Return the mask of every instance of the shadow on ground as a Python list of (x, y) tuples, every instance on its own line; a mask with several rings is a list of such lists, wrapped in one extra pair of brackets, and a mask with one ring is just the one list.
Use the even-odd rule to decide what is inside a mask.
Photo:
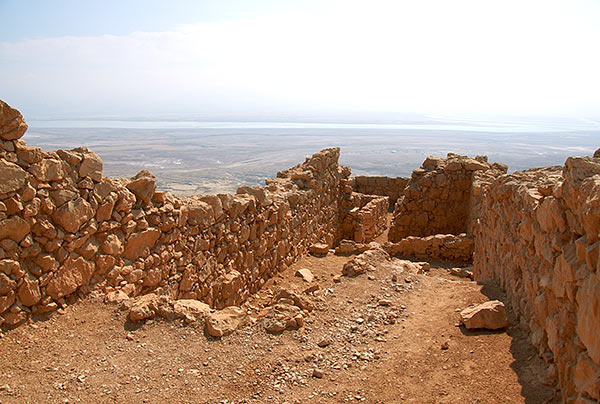
[[(513, 309), (505, 294), (497, 282), (479, 282), (482, 287), (481, 292), (491, 300), (500, 300), (505, 304), (510, 326), (505, 330), (512, 340), (510, 350), (514, 360), (510, 366), (518, 376), (518, 380), (521, 386), (521, 394), (525, 398), (525, 404), (561, 404), (560, 393), (555, 387), (557, 381), (543, 376), (547, 375), (547, 366), (544, 361), (540, 358), (538, 351), (528, 340), (528, 332), (521, 327)], [(466, 330), (462, 332), (470, 336), (471, 331)], [(487, 331), (484, 333), (493, 333), (493, 331)]]

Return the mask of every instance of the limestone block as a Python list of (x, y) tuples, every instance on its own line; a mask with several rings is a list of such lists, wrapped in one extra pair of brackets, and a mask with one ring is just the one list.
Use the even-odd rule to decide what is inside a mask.
[(295, 276), (302, 278), (306, 282), (310, 283), (314, 280), (314, 276), (311, 271), (307, 268), (301, 268), (296, 271)]
[(44, 182), (59, 181), (63, 179), (66, 173), (66, 172), (63, 166), (63, 162), (60, 160), (48, 158), (34, 164), (29, 168), (29, 172), (33, 174), (38, 180)]
[(132, 322), (136, 322), (147, 319), (152, 318), (157, 314), (159, 303), (159, 299), (157, 295), (152, 293), (150, 293), (137, 298), (136, 298), (133, 304), (130, 309), (129, 314), (129, 318)]
[(155, 245), (161, 234), (161, 230), (154, 228), (150, 228), (142, 232), (131, 234), (127, 240), (122, 256), (127, 259), (135, 259), (141, 256), (148, 254), (151, 248)]
[(0, 138), (3, 140), (13, 140), (20, 139), (26, 131), (28, 127), (23, 117), (19, 111), (13, 108), (0, 99)]
[(13, 163), (7, 161), (3, 159), (0, 159), (0, 194), (4, 194), (16, 191), (20, 189), (24, 186), (29, 175), (27, 172), (17, 165)]
[(492, 300), (471, 308), (464, 309), (460, 314), (461, 321), (467, 329), (487, 329), (494, 330), (504, 328), (508, 326), (508, 321), (503, 303), (496, 300)]
[(327, 255), (329, 251), (329, 245), (328, 245), (324, 243), (314, 243), (309, 247), (309, 251), (313, 254), (320, 255)]
[(18, 296), (21, 303), (25, 306), (29, 307), (34, 305), (38, 303), (41, 299), (41, 294), (38, 281), (35, 279), (31, 279), (28, 277), (24, 277), (23, 283), (21, 285), (18, 290)]
[(210, 314), (211, 310), (210, 306), (205, 303), (201, 302), (197, 300), (187, 299), (182, 299), (180, 300), (176, 300), (173, 305), (174, 309), (175, 315), (178, 318), (184, 319), (188, 322), (204, 321), (206, 317)]
[(92, 274), (94, 271), (94, 265), (86, 260), (82, 257), (77, 257), (71, 256), (63, 263), (47, 286), (46, 291), (55, 301), (76, 291), (78, 287), (88, 284)]
[(102, 174), (103, 164), (101, 158), (97, 154), (86, 149), (73, 149), (83, 151), (82, 161), (81, 161), (78, 172), (80, 177), (90, 177), (94, 181), (99, 183), (102, 179)]
[(577, 293), (577, 302), (578, 306), (577, 315), (577, 333), (579, 338), (587, 348), (589, 356), (600, 367), (600, 276), (600, 272), (590, 274), (583, 283)]
[(349, 261), (343, 266), (342, 273), (345, 276), (356, 276), (368, 271), (372, 271), (375, 270), (376, 266), (391, 259), (389, 255), (384, 250), (379, 248), (375, 248), (360, 254)]
[(21, 242), (27, 235), (29, 233), (31, 228), (28, 221), (25, 220), (18, 216), (12, 216), (8, 218), (0, 221), (0, 240), (9, 238), (8, 239), (12, 240), (17, 243)]
[(127, 184), (127, 188), (133, 192), (142, 204), (147, 204), (151, 201), (156, 189), (156, 178), (150, 171), (146, 170), (142, 170), (133, 177), (132, 177), (130, 182)]
[(52, 215), (53, 220), (58, 224), (66, 231), (72, 233), (76, 233), (81, 226), (94, 216), (94, 212), (90, 204), (82, 198), (81, 197), (68, 202), (56, 209)]
[(210, 314), (206, 320), (206, 332), (213, 337), (220, 337), (228, 335), (246, 323), (246, 313), (242, 308), (235, 306), (231, 306)]

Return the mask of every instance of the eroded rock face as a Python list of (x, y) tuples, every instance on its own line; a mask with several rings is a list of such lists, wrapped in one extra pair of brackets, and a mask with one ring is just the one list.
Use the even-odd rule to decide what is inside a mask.
[(504, 328), (508, 326), (508, 321), (504, 305), (502, 302), (495, 300), (484, 303), (471, 308), (464, 309), (460, 314), (461, 321), (467, 329), (484, 329), (495, 330)]

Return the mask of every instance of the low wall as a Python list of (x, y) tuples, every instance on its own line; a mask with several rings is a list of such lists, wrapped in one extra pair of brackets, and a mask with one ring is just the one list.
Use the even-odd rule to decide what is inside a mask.
[(389, 207), (389, 201), (388, 197), (361, 194), (361, 193), (352, 192), (344, 201), (345, 208), (341, 223), (341, 238), (355, 241), (359, 243), (369, 243), (384, 232), (387, 226), (387, 214)]
[(409, 178), (401, 177), (369, 176), (357, 176), (352, 179), (352, 186), (354, 191), (359, 193), (371, 195), (387, 196), (389, 199), (390, 206), (394, 207), (397, 201), (403, 194)]
[(474, 239), (463, 233), (459, 235), (447, 235), (441, 234), (424, 237), (419, 237), (409, 236), (396, 243), (387, 243), (383, 245), (383, 249), (391, 256), (404, 258), (429, 259), (436, 259), (457, 262), (461, 262), (467, 264), (472, 262), (474, 245)]
[(470, 231), (472, 189), (478, 172), (489, 171), (499, 175), (506, 172), (506, 166), (498, 164), (489, 164), (486, 156), (479, 156), (474, 159), (449, 153), (447, 158), (428, 157), (424, 162), (421, 168), (413, 171), (412, 175), (404, 191), (404, 195), (399, 198), (395, 208), (394, 215), (389, 234), (390, 241), (395, 242), (409, 236), (415, 236), (422, 237), (437, 234), (455, 234), (466, 233)]
[(599, 261), (600, 239), (600, 158), (568, 158), (563, 168), (552, 167), (522, 171), (496, 179), (484, 190), (479, 211), (479, 222), (475, 230), (474, 275), (477, 281), (497, 280), (505, 290), (513, 308), (522, 325), (529, 329), (532, 343), (539, 348), (541, 356), (548, 362), (551, 375), (557, 376), (564, 403), (600, 403), (600, 274)]
[(0, 275), (0, 325), (13, 327), (27, 320), (30, 315), (52, 311), (94, 288), (108, 290), (120, 289), (132, 297), (161, 287), (175, 298), (189, 298), (202, 300), (217, 308), (240, 303), (273, 275), (303, 255), (312, 243), (323, 242), (332, 245), (339, 239), (341, 181), (349, 176), (349, 169), (338, 166), (339, 149), (329, 149), (319, 152), (302, 164), (280, 173), (263, 188), (241, 187), (236, 195), (209, 195), (181, 198), (155, 191), (155, 177), (145, 170), (130, 179), (111, 179), (102, 176), (102, 162), (96, 154), (84, 148), (65, 151), (45, 152), (20, 140), (27, 127), (19, 112), (0, 102)]

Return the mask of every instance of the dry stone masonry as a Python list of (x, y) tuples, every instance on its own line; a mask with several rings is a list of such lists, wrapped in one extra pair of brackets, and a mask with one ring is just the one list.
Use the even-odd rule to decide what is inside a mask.
[(371, 195), (385, 196), (389, 197), (389, 202), (391, 207), (394, 207), (398, 199), (404, 194), (404, 190), (410, 178), (400, 177), (392, 177), (378, 176), (374, 177), (360, 176), (353, 177), (352, 185), (354, 192)]
[(403, 194), (396, 204), (393, 222), (390, 229), (389, 236), (390, 241), (395, 242), (409, 236), (415, 236), (422, 237), (437, 234), (459, 234), (468, 232), (471, 213), (470, 209), (472, 195), (476, 196), (480, 188), (479, 173), (492, 170), (494, 176), (506, 172), (507, 166), (498, 163), (490, 164), (485, 156), (479, 156), (474, 159), (449, 153), (447, 158), (428, 157), (420, 169), (414, 170)]
[(387, 227), (387, 214), (389, 206), (389, 198), (384, 196), (368, 195), (355, 192), (351, 192), (343, 201), (342, 204), (344, 208), (341, 224), (341, 238), (346, 239), (353, 240), (360, 243), (367, 243), (372, 241), (384, 232)]
[(518, 316), (522, 325), (529, 329), (532, 343), (538, 347), (543, 358), (547, 360), (551, 370), (558, 378), (564, 403), (595, 403), (600, 401), (600, 275), (599, 262), (600, 240), (600, 158), (577, 157), (567, 159), (565, 166), (526, 170), (498, 178), (484, 190), (475, 235), (474, 274), (476, 280), (498, 280), (506, 291), (512, 307)]
[(349, 170), (338, 165), (339, 149), (329, 149), (318, 153), (304, 163), (280, 173), (263, 188), (241, 187), (236, 195), (208, 195), (180, 198), (157, 191), (154, 175), (144, 170), (131, 179), (111, 179), (102, 176), (102, 160), (86, 148), (48, 152), (29, 146), (20, 139), (26, 128), (22, 116), (5, 103), (1, 103), (0, 197), (0, 322), (3, 327), (14, 327), (26, 321), (30, 316), (50, 312), (97, 287), (107, 293), (118, 289), (131, 298), (157, 289), (175, 299), (198, 299), (216, 308), (238, 305), (273, 275), (303, 255), (311, 244), (320, 241), (332, 246), (339, 238), (341, 181), (349, 176)]
[[(350, 177), (350, 169), (338, 165), (339, 149), (327, 149), (266, 181), (265, 187), (240, 187), (236, 194), (200, 195), (182, 198), (156, 190), (156, 178), (146, 169), (131, 178), (105, 178), (101, 158), (86, 148), (45, 152), (20, 140), (28, 127), (19, 112), (0, 100), (0, 328), (13, 328), (39, 315), (53, 311), (94, 290), (105, 295), (105, 301), (128, 306), (132, 322), (157, 316), (205, 322), (208, 334), (218, 337), (227, 335), (248, 320), (240, 304), (276, 274), (306, 254), (325, 255), (333, 248), (338, 255), (359, 254), (344, 266), (343, 274), (352, 277), (371, 270), (378, 263), (390, 263), (394, 257), (449, 260), (473, 265), (473, 274), (466, 268), (451, 269), (481, 282), (496, 281), (507, 291), (508, 303), (548, 364), (550, 375), (557, 380), (565, 403), (600, 403), (600, 148), (593, 157), (568, 158), (564, 166), (526, 170), (508, 175), (506, 165), (488, 162), (486, 156), (470, 157), (448, 154), (447, 158), (428, 157), (409, 179), (378, 177)], [(267, 332), (277, 333), (301, 327), (314, 306), (303, 297), (282, 289), (274, 298), (270, 312), (262, 321)], [(493, 302), (492, 306), (463, 311), (463, 322), (470, 327), (500, 328), (507, 325), (500, 302)], [(386, 230), (389, 204), (396, 205), (387, 244), (371, 242)], [(298, 274), (310, 284), (312, 275), (305, 267)], [(404, 262), (424, 272), (429, 264)]]

